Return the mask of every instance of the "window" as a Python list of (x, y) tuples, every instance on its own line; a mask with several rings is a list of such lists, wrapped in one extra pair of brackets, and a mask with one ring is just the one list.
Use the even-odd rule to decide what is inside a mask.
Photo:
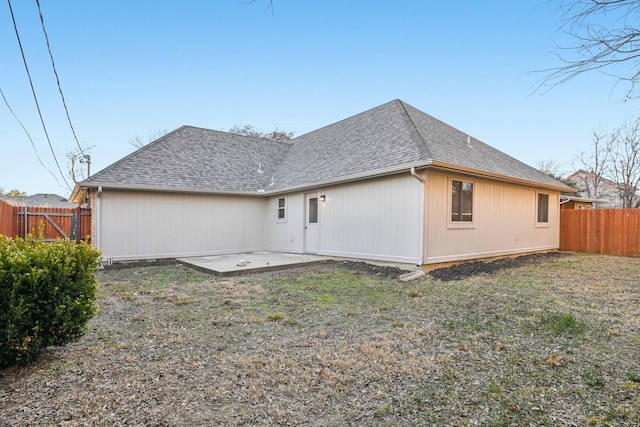
[(277, 218), (278, 222), (282, 222), (286, 221), (286, 198), (279, 198), (278, 201)]
[(461, 181), (452, 180), (452, 188), (451, 221), (454, 222), (473, 222), (473, 183)]
[(310, 224), (314, 224), (318, 223), (318, 198), (316, 197), (312, 197), (314, 198), (309, 198), (308, 223)]
[(538, 193), (537, 208), (537, 222), (542, 223), (548, 223), (549, 219), (548, 220), (549, 208), (549, 195), (547, 194)]

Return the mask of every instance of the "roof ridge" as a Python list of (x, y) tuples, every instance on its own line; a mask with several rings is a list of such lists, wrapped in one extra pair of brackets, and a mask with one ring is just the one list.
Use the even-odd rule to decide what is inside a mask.
[(291, 143), (295, 143), (295, 139), (296, 140), (310, 134), (338, 124), (354, 118), (368, 113), (374, 110), (380, 109), (388, 105), (396, 103), (398, 101), (403, 102), (397, 98), (393, 100), (385, 103), (368, 109), (366, 110), (352, 115), (321, 127), (310, 131), (304, 134), (294, 137), (291, 141)]
[(418, 130), (417, 126), (409, 113), (406, 107), (408, 104), (401, 100), (399, 98), (393, 102), (397, 102), (400, 106), (404, 114), (402, 114), (404, 119), (409, 122), (409, 132), (418, 150), (425, 160), (431, 157), (431, 154), (426, 141), (422, 137)]

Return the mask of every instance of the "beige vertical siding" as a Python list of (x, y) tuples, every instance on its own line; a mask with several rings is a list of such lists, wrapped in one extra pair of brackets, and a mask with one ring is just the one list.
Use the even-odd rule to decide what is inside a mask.
[[(304, 248), (304, 193), (290, 193), (292, 194), (281, 195), (270, 197), (267, 202), (266, 214), (267, 244), (268, 249), (272, 251), (295, 253), (302, 253)], [(277, 216), (278, 208), (278, 200), (284, 197), (286, 200), (286, 218), (283, 220), (278, 220)]]
[(320, 254), (367, 259), (403, 262), (419, 264), (421, 260), (422, 242), (421, 238), (422, 206), (422, 184), (407, 172), (406, 175), (389, 177), (321, 189), (318, 193), (326, 196), (325, 202), (320, 202), (319, 216), (320, 234)]
[[(554, 249), (559, 248), (559, 192), (538, 190), (549, 195), (549, 221), (545, 224), (537, 224), (537, 205), (538, 189), (469, 177), (428, 172), (425, 190), (425, 229), (424, 264), (464, 260)], [(450, 222), (451, 178), (459, 180), (474, 182), (473, 217), (473, 224), (462, 224)]]
[(169, 193), (133, 192), (104, 190), (95, 205), (97, 209), (96, 219), (98, 240), (96, 244), (102, 250), (105, 260), (116, 260), (178, 257), (264, 250), (266, 246), (266, 236), (264, 225), (266, 202), (264, 198), (196, 195)]

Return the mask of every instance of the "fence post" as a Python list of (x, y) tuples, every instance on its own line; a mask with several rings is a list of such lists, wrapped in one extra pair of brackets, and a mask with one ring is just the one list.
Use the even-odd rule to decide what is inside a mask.
[(28, 209), (25, 205), (24, 210), (24, 218), (23, 227), (24, 225), (23, 235), (24, 239), (26, 239), (28, 235)]
[(71, 219), (71, 228), (70, 239), (74, 241), (78, 241), (78, 236), (79, 220), (78, 222), (79, 214), (77, 210), (73, 215)]

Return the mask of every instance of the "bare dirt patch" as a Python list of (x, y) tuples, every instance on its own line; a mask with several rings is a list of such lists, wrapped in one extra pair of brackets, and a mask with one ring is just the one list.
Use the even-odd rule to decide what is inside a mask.
[(640, 337), (637, 320), (640, 316), (640, 259), (596, 256), (544, 256), (449, 281), (427, 278), (407, 283), (399, 282), (397, 272), (353, 263), (330, 263), (276, 272), (228, 278), (210, 276), (173, 262), (108, 269), (100, 273), (99, 315), (91, 321), (89, 332), (78, 342), (49, 352), (33, 365), (0, 370), (0, 425), (15, 426), (137, 425), (178, 426), (239, 425), (495, 425), (640, 425)]

